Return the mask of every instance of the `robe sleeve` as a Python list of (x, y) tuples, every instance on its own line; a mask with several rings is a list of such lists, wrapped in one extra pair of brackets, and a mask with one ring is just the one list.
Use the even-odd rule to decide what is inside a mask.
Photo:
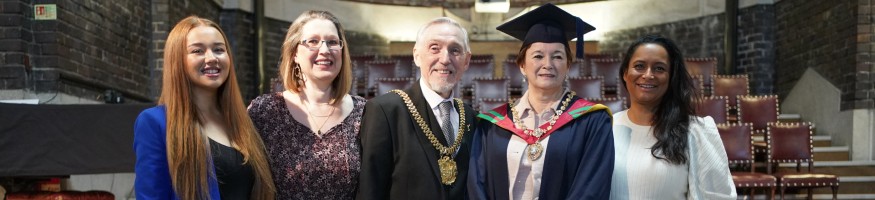
[(614, 146), (612, 128), (612, 120), (607, 111), (598, 111), (590, 114), (584, 118), (576, 120), (589, 124), (576, 134), (587, 134), (585, 144), (584, 156), (578, 166), (577, 172), (569, 192), (568, 199), (610, 199), (611, 182), (614, 162)]
[(393, 160), (393, 148), (391, 124), (396, 122), (390, 122), (382, 105), (375, 101), (369, 101), (365, 106), (360, 133), (361, 145), (361, 171), (356, 199), (363, 200), (376, 200), (389, 199), (389, 194), (391, 186), (392, 171), (394, 167)]
[(702, 118), (696, 117), (697, 120), (691, 121), (688, 139), (689, 170), (688, 183), (689, 191), (687, 199), (702, 200), (736, 199), (737, 197), (733, 181), (728, 166), (728, 159), (722, 141), (720, 137), (715, 123), (711, 117), (706, 117)]
[(488, 170), (486, 169), (484, 152), (486, 131), (488, 131), (488, 127), (491, 126), (491, 122), (484, 120), (480, 120), (478, 125), (475, 130), (472, 139), (472, 143), (470, 157), (468, 176), (467, 183), (468, 199), (475, 200), (481, 200), (488, 199), (487, 194), (487, 176)]

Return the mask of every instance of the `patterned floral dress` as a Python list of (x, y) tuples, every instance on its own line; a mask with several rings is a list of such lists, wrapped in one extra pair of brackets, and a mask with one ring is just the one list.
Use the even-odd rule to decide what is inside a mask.
[(309, 128), (293, 118), (281, 93), (263, 94), (252, 101), (248, 112), (256, 128), (263, 139), (270, 162), (270, 166), (277, 191), (277, 199), (354, 199), (360, 172), (360, 157), (359, 134), (362, 115), (366, 100), (358, 96), (353, 96), (354, 107), (352, 112), (340, 123), (319, 136)]

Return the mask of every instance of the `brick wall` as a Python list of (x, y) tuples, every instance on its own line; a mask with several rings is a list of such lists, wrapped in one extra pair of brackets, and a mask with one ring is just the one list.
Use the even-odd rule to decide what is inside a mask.
[(256, 46), (257, 46), (254, 14), (239, 10), (221, 10), (218, 22), (228, 38), (230, 44), (230, 48), (233, 54), (234, 65), (239, 86), (244, 100), (254, 99), (258, 95), (262, 93), (258, 91), (258, 80), (257, 53)]
[[(849, 101), (843, 103), (843, 108), (852, 106), (855, 108), (875, 108), (875, 30), (875, 18), (872, 17), (875, 15), (875, 1), (869, 0), (861, 0), (857, 2), (857, 34), (856, 36), (857, 40), (855, 45), (857, 49), (857, 60), (855, 64), (855, 72), (854, 79), (856, 82), (853, 87), (854, 93), (853, 98), (853, 102)], [(843, 101), (845, 100), (843, 92)]]
[(168, 33), (178, 21), (191, 15), (195, 15), (212, 20), (217, 23), (221, 23), (219, 19), (221, 7), (215, 1), (209, 0), (188, 0), (184, 1), (166, 0), (151, 0), (151, 12), (153, 16), (150, 25), (145, 27), (150, 27), (151, 37), (152, 44), (148, 54), (148, 62), (151, 84), (149, 87), (149, 96), (155, 100), (160, 96), (162, 79), (163, 65), (163, 50)]
[(601, 52), (619, 55), (624, 53), (630, 44), (642, 36), (649, 34), (659, 34), (675, 41), (683, 53), (685, 57), (718, 57), (718, 66), (722, 66), (724, 53), (723, 49), (723, 32), (725, 24), (722, 14), (717, 14), (675, 22), (631, 29), (610, 32), (606, 33), (604, 39), (599, 42), (599, 48)]
[(775, 72), (775, 14), (773, 5), (758, 5), (738, 10), (738, 22), (737, 37), (738, 37), (736, 74), (747, 74), (750, 80), (749, 84), (750, 92), (756, 95), (774, 94)]
[[(616, 55), (624, 54), (630, 44), (642, 36), (648, 34), (659, 34), (674, 40), (687, 58), (700, 57), (715, 57), (718, 61), (717, 69), (718, 74), (727, 74), (721, 71), (725, 62), (724, 51), (725, 21), (723, 13), (663, 24), (605, 33), (605, 39), (599, 42), (599, 48), (601, 52)], [(736, 74), (748, 74), (750, 78), (751, 94), (770, 94), (774, 93), (775, 66), (774, 62), (775, 56), (774, 32), (775, 26), (774, 5), (756, 5), (740, 9), (738, 13), (738, 44), (737, 48), (738, 54), (738, 61), (735, 70)]]
[[(146, 100), (147, 87), (143, 85), (149, 78), (146, 68), (147, 60), (145, 54), (137, 52), (145, 52), (149, 43), (148, 32), (140, 27), (147, 26), (151, 13), (142, 11), (148, 6), (148, 2), (134, 1), (32, 1), (23, 0), (19, 1), (0, 1), (0, 6), (2, 33), (0, 52), (3, 58), (0, 73), (0, 89), (25, 89), (40, 93), (65, 93), (86, 98), (100, 99), (104, 90), (113, 89), (121, 92), (130, 100)], [(57, 8), (57, 20), (33, 20), (33, 4), (55, 4)]]
[(783, 96), (789, 92), (807, 68), (812, 68), (841, 90), (841, 110), (859, 108), (873, 108), (872, 81), (871, 71), (873, 58), (872, 51), (872, 44), (875, 40), (872, 31), (872, 5), (870, 0), (859, 1), (781, 1), (775, 4), (777, 27), (776, 33), (777, 71), (779, 75), (776, 80), (777, 93)]
[[(264, 67), (265, 75), (264, 80), (269, 81), (273, 78), (279, 78), (279, 69), (278, 67), (281, 61), (282, 44), (286, 33), (293, 19), (288, 19), (291, 21), (286, 21), (269, 18), (265, 18), (266, 24), (264, 31), (265, 43)], [(271, 88), (269, 85), (265, 85), (263, 93), (269, 92)]]
[(31, 51), (34, 47), (32, 24), (33, 13), (31, 5), (29, 1), (21, 0), (0, 0), (0, 89), (24, 89), (26, 86), (27, 74), (32, 71), (31, 65), (29, 61), (33, 55)]

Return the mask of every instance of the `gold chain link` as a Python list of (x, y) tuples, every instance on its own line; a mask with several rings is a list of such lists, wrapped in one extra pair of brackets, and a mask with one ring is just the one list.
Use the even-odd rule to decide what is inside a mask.
[(390, 91), (400, 95), (405, 103), (408, 109), (413, 117), (425, 134), (434, 147), (436, 149), (443, 155), (451, 156), (460, 145), (464, 134), (464, 129), (466, 122), (465, 113), (465, 109), (462, 101), (458, 98), (454, 98), (459, 108), (459, 122), (459, 129), (454, 142), (451, 147), (447, 147), (439, 143), (439, 142), (433, 133), (427, 125), (422, 117), (414, 106), (411, 100), (407, 94), (401, 90), (395, 90)]
[[(560, 116), (567, 107), (572, 97), (577, 94), (573, 91), (569, 91), (566, 96), (559, 110), (556, 110), (554, 114), (549, 121), (549, 125), (546, 130), (542, 129), (535, 123), (535, 128), (527, 135), (530, 135), (540, 139), (541, 136), (548, 131), (552, 130), (553, 126), (556, 122)], [(524, 133), (529, 131), (528, 130), (520, 118), (522, 114), (518, 114), (514, 107), (515, 107), (513, 100), (509, 100), (508, 104), (511, 106), (511, 114), (517, 127), (523, 130)], [(517, 99), (517, 104), (519, 104), (519, 99)]]

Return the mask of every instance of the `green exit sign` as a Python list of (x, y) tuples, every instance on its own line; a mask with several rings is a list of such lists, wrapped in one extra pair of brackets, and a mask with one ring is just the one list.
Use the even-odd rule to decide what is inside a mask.
[(36, 4), (34, 7), (34, 18), (37, 20), (56, 20), (57, 18), (57, 13), (56, 4)]

